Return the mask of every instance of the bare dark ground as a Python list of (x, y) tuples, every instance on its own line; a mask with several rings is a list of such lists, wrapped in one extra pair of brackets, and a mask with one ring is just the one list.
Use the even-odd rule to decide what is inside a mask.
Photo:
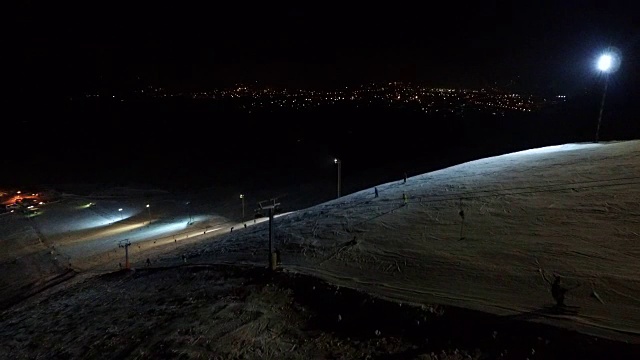
[(36, 295), (4, 311), (0, 320), (0, 358), (8, 359), (292, 359), (640, 359), (640, 346), (596, 338), (544, 325), (453, 308), (416, 307), (389, 302), (348, 289), (336, 287), (314, 278), (281, 272), (270, 272), (265, 269), (217, 265), (194, 265), (166, 268), (148, 268), (102, 275)]

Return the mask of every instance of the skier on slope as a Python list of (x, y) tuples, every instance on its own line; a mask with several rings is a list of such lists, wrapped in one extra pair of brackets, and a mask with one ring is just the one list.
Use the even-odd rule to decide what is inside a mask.
[(554, 274), (554, 278), (553, 282), (548, 279), (545, 275), (541, 268), (540, 272), (543, 278), (551, 287), (551, 292), (552, 296), (556, 302), (556, 307), (561, 308), (565, 307), (565, 297), (567, 292), (576, 288), (580, 286), (580, 284), (573, 287), (566, 287), (564, 284), (560, 275)]

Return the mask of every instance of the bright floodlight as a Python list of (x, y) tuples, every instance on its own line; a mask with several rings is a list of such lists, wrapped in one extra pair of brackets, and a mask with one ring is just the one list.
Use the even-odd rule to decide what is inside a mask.
[(605, 54), (601, 55), (598, 61), (597, 66), (600, 71), (608, 72), (612, 67), (613, 63), (613, 57), (609, 54)]
[(621, 54), (619, 50), (614, 47), (610, 47), (598, 57), (596, 64), (596, 68), (600, 71), (604, 73), (612, 73), (617, 71), (620, 65), (621, 61)]
[(124, 209), (120, 208), (119, 207), (118, 211), (122, 211)]
[(148, 204), (146, 204), (146, 207), (149, 208), (151, 206)]
[(334, 163), (336, 163), (336, 164), (340, 162), (340, 160), (336, 158), (334, 159)]

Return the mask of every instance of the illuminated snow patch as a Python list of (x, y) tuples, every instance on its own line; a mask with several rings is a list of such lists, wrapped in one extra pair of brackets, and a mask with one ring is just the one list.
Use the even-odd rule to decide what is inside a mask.
[(583, 150), (590, 149), (596, 147), (601, 146), (601, 144), (592, 143), (594, 144), (569, 144), (549, 146), (540, 148), (529, 149), (504, 155), (505, 156), (521, 156), (534, 155), (554, 153), (559, 152), (570, 151)]

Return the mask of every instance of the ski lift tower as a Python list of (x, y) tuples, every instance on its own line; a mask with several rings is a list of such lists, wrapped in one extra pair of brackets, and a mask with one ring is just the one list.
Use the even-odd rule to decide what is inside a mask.
[(125, 250), (125, 269), (129, 270), (130, 269), (130, 265), (128, 253), (128, 249), (131, 244), (129, 240), (130, 239), (124, 239), (119, 242), (118, 247), (126, 249)]
[(273, 240), (273, 218), (274, 212), (276, 208), (281, 203), (276, 203), (276, 199), (274, 197), (273, 199), (261, 201), (258, 203), (261, 210), (268, 210), (269, 216), (269, 267), (271, 270), (275, 270), (277, 265), (277, 259), (276, 255), (273, 251), (273, 246), (272, 248)]

